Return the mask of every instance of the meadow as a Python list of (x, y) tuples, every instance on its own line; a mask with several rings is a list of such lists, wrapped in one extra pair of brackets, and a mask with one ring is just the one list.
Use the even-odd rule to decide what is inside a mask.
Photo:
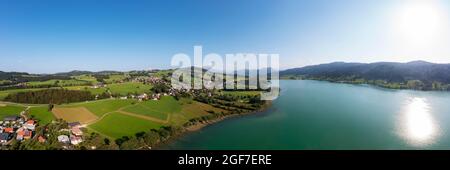
[(85, 103), (83, 103), (76, 106), (80, 107), (84, 107), (86, 108), (94, 114), (100, 117), (107, 113), (116, 111), (124, 107), (132, 105), (132, 103), (137, 102), (134, 100), (126, 100), (110, 99), (106, 99), (108, 100), (103, 100)]
[(93, 88), (90, 86), (71, 86), (67, 87), (63, 87), (66, 89), (70, 90), (74, 90), (87, 91), (91, 92), (91, 94), (95, 95), (99, 95), (105, 92), (106, 92), (108, 91), (104, 88)]
[(70, 123), (71, 122), (79, 122), (83, 124), (85, 124), (96, 120), (99, 118), (94, 114), (92, 113), (84, 107), (57, 107), (52, 109), (52, 111), (56, 118), (62, 119), (65, 120)]
[(156, 129), (161, 128), (162, 124), (130, 116), (115, 112), (107, 115), (102, 119), (98, 122), (88, 127), (99, 133), (108, 137), (116, 139), (125, 136), (132, 136), (139, 132), (145, 132), (151, 129)]
[(13, 105), (3, 104), (0, 103), (0, 118), (2, 121), (4, 117), (16, 115), (20, 115), (20, 111), (21, 112), (26, 109), (25, 108), (25, 107)]
[(52, 122), (55, 118), (55, 117), (52, 112), (48, 111), (48, 106), (38, 106), (36, 107), (31, 107), (28, 111), (29, 115), (33, 118), (37, 120), (38, 120), (39, 124), (44, 125)]
[(122, 83), (108, 84), (107, 87), (111, 92), (111, 93), (116, 94), (125, 95), (132, 94), (136, 94), (149, 93), (152, 86), (137, 82), (125, 82), (127, 83)]

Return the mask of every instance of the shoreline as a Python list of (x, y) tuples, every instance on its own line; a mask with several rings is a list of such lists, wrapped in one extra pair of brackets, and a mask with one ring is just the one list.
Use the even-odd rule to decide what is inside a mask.
[(201, 130), (211, 125), (213, 125), (227, 120), (232, 118), (236, 118), (242, 116), (246, 116), (255, 114), (263, 112), (269, 109), (272, 105), (272, 101), (266, 101), (266, 104), (262, 107), (260, 109), (244, 113), (238, 114), (232, 114), (225, 116), (212, 120), (210, 120), (204, 123), (199, 123), (188, 127), (184, 127), (184, 131), (181, 133), (177, 135), (171, 137), (165, 141), (158, 144), (150, 150), (170, 150), (170, 148), (165, 148), (163, 147), (167, 146), (172, 143), (184, 136)]
[(368, 82), (362, 83), (357, 83), (346, 81), (332, 81), (328, 80), (312, 79), (302, 79), (298, 78), (294, 79), (284, 78), (280, 78), (279, 80), (289, 81), (290, 80), (304, 80), (313, 81), (326, 82), (339, 84), (358, 85), (366, 85), (378, 88), (389, 90), (407, 90), (423, 92), (450, 92), (450, 90), (445, 90), (427, 89), (423, 89), (405, 88), (391, 88), (387, 86), (384, 86), (372, 83), (366, 83)]

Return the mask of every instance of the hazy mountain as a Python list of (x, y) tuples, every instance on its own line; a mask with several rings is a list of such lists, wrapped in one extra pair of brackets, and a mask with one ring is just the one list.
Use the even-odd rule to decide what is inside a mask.
[(419, 80), (427, 86), (431, 86), (433, 82), (436, 82), (444, 84), (450, 84), (450, 64), (438, 64), (421, 61), (414, 61), (406, 63), (387, 62), (367, 63), (352, 63), (336, 62), (327, 64), (323, 64), (285, 70), (280, 72), (280, 76), (287, 78), (292, 78), (319, 79), (323, 79), (339, 81), (341, 80), (350, 81), (348, 79), (381, 80), (391, 83), (406, 83), (411, 80)]

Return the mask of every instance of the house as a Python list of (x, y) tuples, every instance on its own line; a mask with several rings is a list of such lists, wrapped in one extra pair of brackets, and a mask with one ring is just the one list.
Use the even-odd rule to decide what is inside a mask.
[(4, 117), (3, 120), (6, 121), (15, 121), (19, 119), (19, 117), (17, 116), (6, 116), (8, 117)]
[(25, 129), (21, 128), (16, 131), (17, 135), (16, 136), (16, 140), (21, 141), (23, 140), (24, 134), (24, 130)]
[(70, 135), (70, 140), (71, 144), (76, 145), (77, 145), (83, 141), (81, 137), (73, 135)]
[(137, 98), (141, 100), (148, 99), (148, 95), (145, 93), (143, 94), (138, 96)]
[(4, 129), (4, 133), (14, 133), (14, 129), (10, 127)]
[(73, 127), (71, 130), (73, 135), (78, 136), (82, 136), (83, 134), (84, 133), (80, 130), (81, 129), (77, 127)]
[(7, 143), (10, 139), (11, 135), (8, 133), (0, 133), (0, 143)]
[(81, 125), (81, 123), (79, 122), (70, 122), (72, 123), (68, 123), (68, 126), (71, 128), (76, 127), (80, 127)]
[(82, 142), (83, 142), (82, 138), (83, 137), (79, 136), (72, 135), (70, 136), (71, 144), (76, 145), (77, 145)]
[(28, 120), (23, 126), (28, 129), (30, 130), (34, 130), (36, 125), (35, 126), (35, 121), (33, 120)]
[(40, 136), (39, 135), (38, 140), (40, 143), (45, 143), (46, 142), (46, 138), (42, 136)]
[(61, 135), (57, 137), (59, 142), (64, 143), (66, 144), (70, 142), (69, 137), (65, 135)]
[(25, 128), (20, 128), (15, 132), (17, 133), (16, 138), (19, 141), (30, 139), (32, 138), (32, 131)]

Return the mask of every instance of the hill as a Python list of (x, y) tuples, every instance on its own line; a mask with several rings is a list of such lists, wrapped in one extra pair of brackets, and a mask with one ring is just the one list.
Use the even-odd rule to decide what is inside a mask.
[(354, 83), (362, 83), (373, 84), (384, 87), (391, 88), (402, 88), (424, 90), (450, 90), (450, 64), (438, 64), (422, 61), (413, 61), (406, 63), (388, 62), (366, 63), (352, 63), (336, 62), (327, 64), (323, 64), (285, 70), (280, 72), (280, 76), (284, 79), (306, 79), (323, 80), (335, 82)]

